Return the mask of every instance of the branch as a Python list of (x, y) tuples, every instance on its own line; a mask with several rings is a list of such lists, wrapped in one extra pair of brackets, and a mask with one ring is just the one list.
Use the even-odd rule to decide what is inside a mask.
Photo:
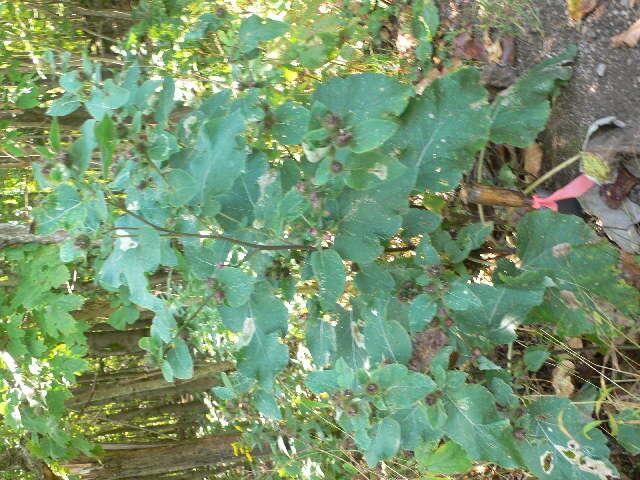
[(63, 243), (68, 237), (68, 233), (62, 230), (60, 230), (51, 234), (41, 235), (32, 234), (29, 229), (29, 226), (23, 225), (18, 225), (3, 223), (0, 226), (0, 249), (12, 245), (29, 243), (52, 244)]
[(160, 226), (153, 223), (141, 216), (133, 212), (121, 205), (115, 205), (129, 215), (148, 225), (157, 230), (179, 237), (206, 238), (225, 241), (239, 245), (260, 250), (318, 250), (318, 248), (310, 245), (290, 244), (270, 245), (253, 243), (231, 238), (226, 236), (213, 234), (197, 234), (174, 231)]
[(80, 15), (98, 17), (110, 18), (121, 19), (131, 21), (132, 17), (130, 13), (113, 10), (98, 10), (88, 9), (83, 7), (77, 6), (72, 6), (72, 11)]

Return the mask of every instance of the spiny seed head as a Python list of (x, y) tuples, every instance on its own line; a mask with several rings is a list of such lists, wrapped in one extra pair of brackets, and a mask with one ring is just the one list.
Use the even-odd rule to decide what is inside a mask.
[(324, 118), (324, 127), (329, 130), (334, 130), (338, 129), (341, 123), (341, 118), (337, 115), (333, 113), (328, 113)]
[(225, 296), (223, 291), (220, 289), (219, 289), (214, 292), (214, 297), (217, 302), (221, 302), (223, 301)]
[(369, 383), (366, 387), (366, 391), (370, 394), (374, 394), (378, 392), (379, 388), (377, 384), (373, 383)]
[(348, 144), (351, 140), (352, 139), (351, 134), (345, 131), (341, 131), (336, 138), (336, 143), (340, 146), (344, 146)]
[(343, 170), (343, 166), (340, 162), (334, 161), (331, 165), (331, 170), (335, 173), (339, 173)]
[(406, 289), (408, 289), (413, 288), (414, 284), (413, 281), (409, 280), (407, 280), (403, 282), (402, 287)]
[(346, 398), (352, 398), (353, 396), (353, 391), (350, 389), (345, 389), (343, 392), (343, 396)]
[(357, 406), (355, 405), (350, 405), (347, 410), (347, 414), (350, 416), (354, 416), (358, 414), (359, 410)]
[(301, 193), (305, 193), (307, 187), (305, 183), (303, 182), (298, 182), (295, 187), (297, 191)]
[(310, 235), (314, 236), (318, 235), (318, 230), (312, 227), (307, 230)]
[(426, 285), (422, 287), (422, 291), (426, 293), (432, 293), (435, 291), (435, 287), (432, 285)]

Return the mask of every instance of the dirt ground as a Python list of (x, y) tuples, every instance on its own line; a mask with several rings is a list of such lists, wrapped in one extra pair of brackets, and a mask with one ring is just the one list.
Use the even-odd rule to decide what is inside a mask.
[[(542, 32), (533, 31), (517, 39), (516, 68), (522, 72), (532, 64), (554, 55), (570, 44), (578, 45), (578, 56), (574, 65), (574, 75), (557, 99), (547, 130), (542, 136), (547, 167), (555, 165), (577, 153), (580, 149), (585, 134), (590, 124), (599, 118), (614, 116), (626, 123), (629, 129), (640, 129), (640, 47), (611, 47), (611, 37), (624, 31), (640, 17), (640, 2), (636, 1), (635, 7), (629, 7), (630, 0), (600, 0), (597, 7), (583, 19), (580, 31), (566, 13), (566, 2), (559, 0), (536, 0), (535, 5)], [(563, 183), (574, 177), (577, 172), (577, 165), (557, 175), (556, 182)]]

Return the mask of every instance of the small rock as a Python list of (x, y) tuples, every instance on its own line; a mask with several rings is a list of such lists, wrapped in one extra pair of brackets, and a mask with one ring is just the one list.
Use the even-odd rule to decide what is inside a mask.
[(599, 63), (596, 68), (596, 72), (599, 77), (603, 77), (606, 71), (606, 65), (603, 63)]

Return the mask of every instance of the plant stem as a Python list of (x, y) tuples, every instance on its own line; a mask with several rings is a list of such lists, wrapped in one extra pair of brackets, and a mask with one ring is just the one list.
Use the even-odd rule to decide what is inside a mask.
[[(478, 159), (478, 163), (476, 172), (477, 174), (476, 178), (478, 184), (481, 184), (483, 174), (484, 158), (486, 150), (486, 146), (481, 152)], [(481, 204), (477, 204), (480, 220), (482, 224), (486, 223), (483, 207)]]
[(180, 237), (208, 238), (230, 242), (231, 243), (261, 250), (318, 250), (317, 247), (309, 245), (284, 244), (276, 245), (270, 245), (253, 243), (231, 238), (226, 236), (213, 234), (199, 234), (180, 232), (175, 231), (162, 227), (151, 222), (139, 215), (131, 211), (122, 205), (118, 205), (110, 202), (131, 216), (159, 231)]
[(580, 153), (576, 155), (558, 165), (544, 174), (539, 178), (522, 191), (526, 195), (530, 194), (533, 191), (541, 184), (554, 175), (560, 171), (574, 163), (581, 158), (582, 154)]

